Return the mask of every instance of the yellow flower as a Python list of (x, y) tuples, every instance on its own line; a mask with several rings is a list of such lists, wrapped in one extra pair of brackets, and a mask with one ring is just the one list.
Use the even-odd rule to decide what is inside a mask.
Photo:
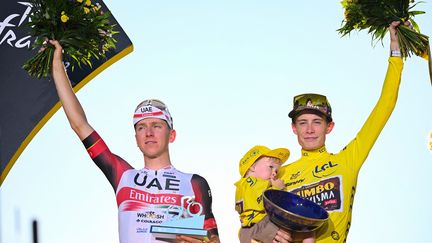
[[(65, 23), (69, 20), (69, 17), (67, 15), (63, 14), (61, 16), (61, 20), (64, 24)], [(64, 13), (63, 11), (62, 13)]]
[(77, 0), (77, 2), (82, 3), (84, 1), (82, 0)]
[[(99, 3), (95, 3), (97, 4), (92, 5), (94, 12), (97, 12), (101, 9), (101, 5)], [(103, 15), (103, 11), (98, 12), (100, 13), (100, 15)]]
[(90, 6), (91, 4), (91, 0), (86, 0), (85, 4), (86, 6)]
[(88, 14), (90, 11), (90, 9), (86, 7), (83, 8), (85, 13)]

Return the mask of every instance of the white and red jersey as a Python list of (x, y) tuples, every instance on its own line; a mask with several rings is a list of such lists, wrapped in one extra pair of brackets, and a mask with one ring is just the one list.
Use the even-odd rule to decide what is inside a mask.
[[(186, 207), (193, 213), (197, 213), (202, 209), (202, 215), (205, 215), (204, 228), (209, 231), (209, 235), (218, 235), (217, 226), (211, 208), (212, 197), (210, 189), (205, 179), (199, 175), (180, 172), (172, 166), (167, 167), (159, 170), (153, 170), (145, 168), (140, 170), (134, 169), (124, 160), (111, 152), (97, 133), (93, 131), (83, 142), (89, 154), (96, 164), (103, 172), (115, 190), (118, 209), (119, 231), (120, 243), (127, 243), (150, 242), (166, 242), (155, 238), (150, 232), (151, 225), (159, 225), (164, 222), (169, 220), (183, 212)], [(194, 202), (198, 202), (202, 207), (194, 207), (198, 205), (187, 205), (191, 198)]]

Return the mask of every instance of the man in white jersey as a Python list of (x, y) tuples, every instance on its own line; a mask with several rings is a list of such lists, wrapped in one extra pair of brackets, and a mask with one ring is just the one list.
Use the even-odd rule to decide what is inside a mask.
[(72, 89), (62, 61), (62, 48), (58, 42), (50, 40), (50, 44), (54, 45), (55, 49), (53, 61), (53, 77), (58, 94), (71, 127), (82, 141), (92, 159), (105, 175), (111, 184), (115, 192), (118, 207), (119, 235), (121, 243), (161, 242), (173, 242), (164, 238), (157, 238), (155, 234), (150, 232), (151, 227), (185, 215), (192, 216), (204, 216), (204, 228), (207, 232), (207, 237), (195, 237), (184, 235), (177, 235), (176, 240), (183, 242), (219, 242), (218, 232), (216, 222), (211, 209), (212, 198), (210, 189), (205, 179), (199, 175), (180, 172), (174, 168), (170, 161), (169, 146), (176, 139), (176, 132), (173, 128), (172, 118), (166, 106), (163, 102), (154, 99), (146, 100), (139, 104), (135, 111), (133, 119), (136, 142), (144, 157), (144, 169), (134, 169), (130, 164), (110, 151), (104, 141), (90, 125), (87, 120), (82, 107)]

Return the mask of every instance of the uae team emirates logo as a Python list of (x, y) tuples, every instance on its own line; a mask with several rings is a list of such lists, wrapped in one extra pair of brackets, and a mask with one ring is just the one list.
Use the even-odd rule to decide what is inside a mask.
[(125, 187), (120, 190), (117, 195), (117, 202), (118, 206), (121, 211), (136, 211), (148, 207), (148, 205), (172, 205), (181, 206), (181, 201), (182, 195), (165, 193), (167, 194), (154, 194), (128, 187)]

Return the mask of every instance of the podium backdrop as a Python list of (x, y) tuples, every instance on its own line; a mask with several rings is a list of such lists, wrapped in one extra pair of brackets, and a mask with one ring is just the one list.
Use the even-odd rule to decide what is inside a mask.
[[(31, 5), (26, 2), (11, 0), (5, 0), (1, 2), (0, 15), (0, 176), (0, 187), (17, 159), (28, 144), (46, 122), (60, 107), (59, 101), (53, 81), (48, 79), (38, 79), (30, 77), (22, 68), (23, 63), (38, 50), (31, 50), (33, 39), (29, 34), (29, 30), (26, 26), (31, 12)], [(68, 68), (68, 75), (76, 92), (99, 73), (116, 61), (122, 58), (133, 50), (133, 46), (130, 40), (114, 17), (111, 15), (111, 23), (116, 25), (115, 30), (120, 32), (114, 36), (117, 41), (115, 50), (109, 52), (106, 59), (94, 60), (92, 68), (86, 67), (82, 69), (76, 67), (73, 72)], [(102, 1), (98, 1), (104, 11), (109, 11)]]

